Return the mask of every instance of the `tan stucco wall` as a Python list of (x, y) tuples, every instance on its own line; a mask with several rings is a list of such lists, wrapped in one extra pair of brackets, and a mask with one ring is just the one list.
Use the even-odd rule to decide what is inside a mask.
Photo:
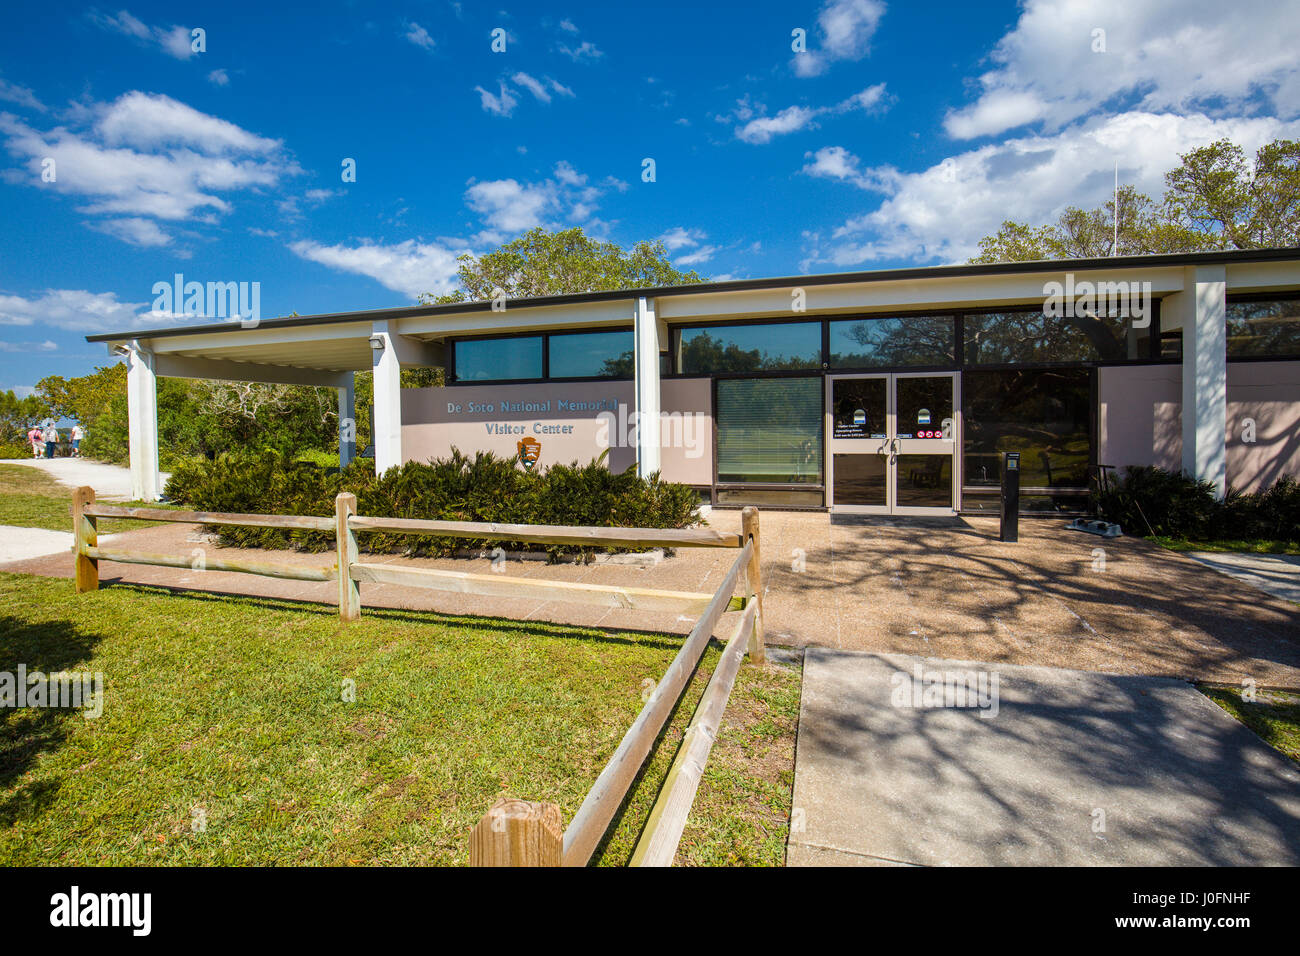
[[(1228, 363), (1228, 407), (1227, 476), (1230, 484), (1246, 492), (1269, 486), (1286, 473), (1300, 478), (1300, 362)], [(1255, 440), (1252, 444), (1242, 440), (1246, 417), (1255, 421)]]
[[(1228, 363), (1227, 445), (1227, 483), (1247, 493), (1269, 485), (1283, 474), (1300, 476), (1300, 362)], [(1099, 432), (1098, 463), (1115, 465), (1148, 464), (1175, 471), (1181, 469), (1181, 366), (1106, 367), (1098, 370)], [(1247, 418), (1255, 421), (1255, 442), (1242, 440)]]
[(666, 413), (695, 414), (699, 416), (693, 424), (695, 442), (693, 447), (686, 447), (679, 441), (674, 448), (669, 435), (664, 435), (661, 450), (661, 473), (665, 479), (692, 485), (711, 485), (713, 478), (713, 449), (712, 384), (709, 378), (692, 379), (664, 379), (661, 383), (661, 410)]
[(1152, 465), (1177, 472), (1181, 467), (1181, 368), (1177, 366), (1151, 366), (1119, 367), (1102, 367), (1098, 371), (1098, 463), (1120, 467), (1128, 465)]
[[(600, 409), (565, 409), (561, 403), (598, 403), (626, 421), (634, 402), (634, 387), (631, 381), (461, 386), (402, 390), (402, 446), (404, 459), (419, 461), (447, 457), (454, 446), (467, 454), (486, 449), (507, 458), (516, 454), (518, 442), (526, 435), (542, 443), (538, 468), (557, 463), (589, 462), (601, 452), (600, 436)], [(671, 444), (670, 425), (665, 424), (664, 445), (661, 451), (661, 471), (667, 480), (708, 486), (712, 480), (712, 449), (711, 386), (708, 379), (675, 379), (662, 382), (661, 403), (663, 412), (697, 415), (679, 434), (690, 442)], [(607, 463), (612, 470), (621, 471), (635, 463), (636, 447), (614, 435)], [(518, 406), (528, 403), (534, 406), (549, 404), (547, 411)], [(510, 433), (489, 430), (490, 425), (505, 426)]]

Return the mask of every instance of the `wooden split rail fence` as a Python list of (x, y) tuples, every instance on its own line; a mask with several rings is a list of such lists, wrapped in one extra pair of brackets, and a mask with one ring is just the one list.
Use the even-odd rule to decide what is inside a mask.
[[(693, 674), (724, 612), (743, 610), (704, 691), (632, 857), (632, 866), (670, 866), (744, 654), (757, 663), (764, 661), (763, 592), (760, 571), (759, 515), (756, 507), (743, 509), (741, 534), (705, 529), (659, 529), (552, 526), (371, 517), (356, 514), (356, 497), (348, 492), (337, 496), (335, 517), (214, 513), (96, 504), (93, 488), (80, 487), (73, 494), (75, 576), (78, 593), (98, 589), (98, 561), (245, 573), (316, 582), (338, 581), (339, 616), (344, 622), (359, 619), (361, 609), (360, 583), (393, 584), (494, 597), (522, 597), (612, 607), (700, 614), (696, 623), (565, 830), (558, 805), (501, 797), (473, 829), (470, 841), (471, 866), (583, 866), (589, 862)], [(737, 549), (739, 553), (715, 592), (689, 592), (512, 577), (497, 573), (479, 574), (360, 561), (357, 532), (382, 532), (596, 547), (696, 547)], [(333, 566), (307, 566), (228, 559), (208, 559), (98, 547), (98, 518), (125, 518), (169, 522), (335, 532), (337, 559)], [(732, 597), (742, 579), (744, 598)]]

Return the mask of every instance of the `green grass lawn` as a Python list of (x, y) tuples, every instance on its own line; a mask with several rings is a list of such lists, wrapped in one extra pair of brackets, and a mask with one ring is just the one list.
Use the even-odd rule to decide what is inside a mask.
[(1279, 691), (1257, 690), (1255, 702), (1243, 701), (1240, 690), (1209, 686), (1199, 686), (1200, 690), (1223, 709), (1253, 730), (1268, 743), (1300, 763), (1300, 695)]
[[(71, 507), (72, 489), (59, 484), (51, 475), (37, 468), (12, 464), (0, 464), (0, 525), (37, 528), (72, 532)], [(130, 519), (99, 519), (99, 532), (105, 535), (158, 524), (153, 522)], [(155, 503), (149, 503), (149, 507), (168, 507)]]
[[(464, 864), (469, 831), (500, 794), (557, 802), (567, 823), (642, 705), (642, 682), (659, 678), (681, 643), (678, 637), (592, 630), (528, 622), (367, 609), (361, 622), (341, 628), (331, 608), (129, 586), (76, 595), (70, 581), (0, 574), (0, 672), (17, 668), (103, 672), (105, 701), (102, 718), (51, 709), (0, 709), (0, 864), (316, 864), (339, 865)], [(800, 679), (796, 668), (744, 664), (679, 851), (679, 864), (782, 864), (789, 815)], [(626, 864), (718, 653), (710, 650), (599, 853), (599, 864)], [(343, 700), (344, 680), (355, 681), (356, 702)]]
[(1276, 554), (1300, 554), (1300, 543), (1282, 540), (1262, 539), (1234, 540), (1184, 540), (1161, 536), (1155, 536), (1148, 539), (1168, 549), (1181, 552), (1196, 551), (1225, 553), (1226, 552)]
[(11, 464), (0, 464), (0, 524), (66, 531), (72, 531), (70, 512), (71, 490), (60, 485), (48, 474), (34, 467)]

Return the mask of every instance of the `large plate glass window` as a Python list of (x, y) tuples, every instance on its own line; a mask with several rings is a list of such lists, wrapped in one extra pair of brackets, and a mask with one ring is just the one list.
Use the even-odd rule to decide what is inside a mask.
[(454, 343), (454, 381), (463, 382), (543, 378), (542, 336), (459, 340)]
[(1147, 360), (1149, 354), (1152, 317), (1144, 316), (1145, 327), (1137, 328), (1134, 320), (1095, 312), (1091, 315), (1048, 316), (1040, 309), (1032, 311), (1009, 311), (990, 314), (969, 314), (964, 317), (965, 360), (967, 365), (996, 365), (1070, 362)]
[(821, 369), (821, 322), (804, 322), (798, 323), (690, 328), (682, 329), (678, 335), (678, 369), (683, 374), (716, 374), (809, 369)]
[(955, 340), (955, 319), (951, 316), (917, 316), (898, 317), (869, 317), (829, 321), (829, 363), (834, 369), (937, 366), (951, 366), (954, 362)]
[(716, 421), (717, 425), (717, 469), (719, 483), (821, 484), (822, 478), (822, 380), (817, 378), (722, 379), (717, 381)]
[(1093, 456), (1091, 418), (1091, 370), (1084, 368), (966, 371), (962, 376), (964, 493), (963, 508), (997, 510), (1003, 452), (1020, 452), (1022, 509), (1028, 510), (1077, 510), (1084, 502), (1089, 483), (1089, 466)]
[(1300, 357), (1300, 299), (1245, 302), (1240, 301), (1227, 303), (1227, 353), (1229, 357)]
[(557, 334), (548, 336), (549, 362), (549, 377), (556, 378), (634, 378), (634, 335), (631, 329), (605, 332)]

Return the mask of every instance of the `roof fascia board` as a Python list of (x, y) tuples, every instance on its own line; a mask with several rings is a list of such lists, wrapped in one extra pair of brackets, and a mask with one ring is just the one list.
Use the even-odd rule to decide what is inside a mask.
[[(1170, 266), (1225, 265), (1285, 261), (1300, 262), (1300, 248), (1290, 248), (1122, 257), (987, 264), (968, 264), (739, 280), (683, 286), (560, 295), (518, 300), (518, 308), (569, 307), (582, 303), (611, 302), (631, 303), (641, 297), (665, 300), (682, 296), (698, 296), (777, 289), (916, 280), (930, 281), (958, 277), (985, 277), (1108, 270), (1147, 270)], [(470, 315), (493, 311), (490, 301), (331, 314), (263, 321), (262, 328), (318, 326), (336, 324)], [(228, 334), (235, 329), (214, 325), (105, 333), (85, 337), (92, 342), (121, 342), (210, 333)]]
[[(1044, 286), (1050, 282), (1063, 282), (1067, 274), (1074, 275), (1074, 282), (1151, 281), (1153, 296), (1182, 290), (1183, 270), (1175, 266), (1143, 272), (1140, 278), (1130, 271), (1090, 270), (991, 277), (950, 278), (930, 281), (902, 280), (890, 283), (855, 284), (804, 289), (804, 303), (809, 314), (911, 310), (929, 307), (936, 309), (993, 306), (1041, 301), (1048, 293)], [(751, 315), (801, 315), (792, 310), (793, 288), (709, 296), (672, 298), (660, 301), (659, 316), (674, 322)]]
[(592, 303), (576, 303), (564, 306), (537, 307), (524, 305), (512, 306), (507, 299), (505, 310), (497, 312), (428, 316), (405, 319), (397, 324), (403, 334), (431, 337), (508, 332), (549, 331), (571, 328), (632, 328), (634, 299), (629, 298), (624, 300)]
[(353, 323), (322, 326), (312, 325), (297, 326), (293, 328), (260, 326), (246, 329), (233, 326), (227, 331), (199, 335), (173, 336), (150, 339), (141, 333), (133, 336), (141, 341), (149, 341), (151, 349), (158, 354), (244, 346), (308, 343), (349, 339), (367, 340), (373, 326), (363, 323)]
[(1300, 286), (1300, 262), (1256, 262), (1230, 265), (1226, 268), (1228, 292), (1264, 291), (1283, 288)]

